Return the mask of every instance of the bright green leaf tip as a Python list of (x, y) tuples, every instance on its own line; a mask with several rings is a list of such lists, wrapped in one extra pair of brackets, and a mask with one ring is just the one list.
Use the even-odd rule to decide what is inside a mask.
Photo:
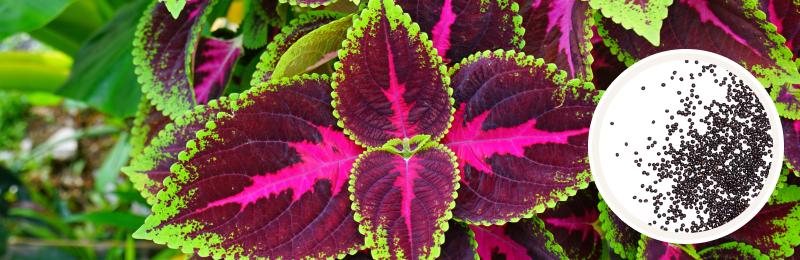
[(166, 2), (166, 6), (167, 8), (176, 20), (185, 6), (186, 2), (186, 0), (160, 0), (158, 1), (165, 2)]

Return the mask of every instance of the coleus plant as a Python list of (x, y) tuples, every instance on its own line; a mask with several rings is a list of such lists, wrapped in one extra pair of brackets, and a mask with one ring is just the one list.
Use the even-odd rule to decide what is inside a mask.
[[(133, 236), (178, 248), (201, 257), (243, 259), (375, 258), (380, 259), (605, 259), (615, 254), (627, 259), (776, 258), (792, 256), (800, 241), (799, 182), (790, 172), (800, 161), (800, 131), (794, 85), (800, 83), (797, 63), (800, 4), (789, 0), (645, 0), (636, 2), (601, 0), (484, 0), (372, 0), (343, 7), (347, 0), (246, 0), (243, 24), (234, 32), (209, 28), (231, 2), (223, 0), (154, 0), (137, 27), (134, 56), (144, 96), (132, 128), (133, 160), (123, 170), (152, 206), (152, 214)], [(675, 245), (647, 238), (626, 225), (606, 206), (593, 184), (587, 157), (587, 140), (592, 114), (603, 90), (628, 66), (659, 51), (691, 47), (719, 53), (745, 66), (771, 91), (784, 119), (787, 168), (768, 206), (739, 231), (715, 241), (694, 245)]]

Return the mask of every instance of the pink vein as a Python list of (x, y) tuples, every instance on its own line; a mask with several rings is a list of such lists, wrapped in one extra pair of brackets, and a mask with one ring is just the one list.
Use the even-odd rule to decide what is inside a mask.
[(572, 9), (575, 1), (552, 1), (549, 6), (552, 10), (548, 14), (548, 25), (545, 33), (549, 33), (552, 28), (558, 23), (561, 35), (560, 34), (558, 48), (559, 52), (564, 52), (567, 57), (567, 61), (569, 65), (571, 76), (575, 78), (575, 68), (573, 62), (569, 36), (572, 29), (572, 23), (570, 14), (572, 13)]
[[(436, 50), (440, 56), (444, 57), (446, 52), (451, 46), (451, 44), (449, 40), (451, 31), (450, 27), (455, 21), (457, 17), (452, 10), (452, 0), (445, 0), (444, 4), (441, 10), (440, 19), (438, 23), (434, 27), (432, 32), (433, 36), (433, 45)], [(448, 60), (444, 62), (450, 62)]]
[(769, 17), (769, 21), (770, 21), (776, 26), (777, 30), (777, 34), (781, 34), (783, 29), (783, 25), (782, 22), (783, 18), (778, 18), (778, 17), (775, 11), (774, 0), (770, 0), (768, 7)]
[(495, 225), (491, 226), (479, 226), (469, 225), (475, 235), (475, 239), (478, 244), (478, 254), (481, 259), (491, 259), (491, 248), (498, 248), (498, 253), (505, 253), (508, 260), (532, 260), (527, 254), (527, 249), (522, 246), (505, 234), (504, 231), (505, 226), (499, 226)]
[(761, 56), (760, 52), (751, 47), (744, 39), (734, 33), (729, 27), (719, 20), (719, 19), (708, 7), (708, 2), (705, 0), (681, 0), (680, 2), (683, 4), (687, 4), (689, 7), (694, 9), (698, 12), (703, 23), (710, 21), (715, 25), (720, 28), (728, 34), (735, 40), (744, 45), (747, 46), (758, 55)]
[[(663, 243), (667, 248), (664, 254), (658, 259), (661, 260), (669, 260), (674, 258), (675, 259), (680, 259), (680, 256), (682, 252), (682, 249), (675, 247), (671, 246), (669, 243), (665, 242), (660, 242)], [(693, 245), (688, 245), (691, 246)]]
[[(395, 127), (397, 129), (401, 129), (403, 138), (408, 137), (407, 134), (405, 119), (408, 117), (409, 109), (404, 100), (403, 95), (405, 91), (405, 84), (398, 84), (398, 80), (395, 68), (394, 59), (390, 44), (388, 40), (389, 36), (387, 31), (386, 39), (389, 67), (390, 85), (389, 89), (385, 90), (381, 89), (381, 90), (388, 100), (394, 104), (396, 108), (396, 112), (389, 119)], [(391, 134), (398, 136), (400, 133), (393, 131), (387, 131)]]
[[(207, 102), (208, 96), (213, 84), (216, 83), (223, 87), (227, 78), (225, 74), (228, 68), (234, 64), (228, 64), (233, 62), (232, 57), (238, 57), (241, 53), (241, 49), (235, 46), (233, 42), (211, 39), (205, 42), (211, 48), (200, 54), (206, 57), (210, 57), (196, 69), (199, 72), (207, 72), (208, 74), (202, 80), (200, 85), (195, 87), (195, 97), (198, 103), (203, 104)], [(224, 57), (220, 59), (214, 59), (220, 56)]]
[(576, 217), (573, 212), (571, 216), (563, 219), (559, 219), (555, 218), (545, 220), (546, 222), (555, 226), (567, 229), (569, 234), (574, 230), (578, 230), (583, 232), (582, 241), (583, 243), (589, 233), (593, 233), (594, 243), (596, 243), (599, 238), (599, 234), (595, 230), (593, 224), (599, 217), (599, 212), (595, 209), (584, 209), (584, 216), (580, 217)]
[[(416, 171), (420, 169), (417, 163), (418, 159), (410, 159), (415, 161), (411, 162), (407, 159), (403, 162), (405, 166), (404, 169), (400, 169), (401, 174), (397, 178), (393, 184), (393, 186), (398, 187), (402, 190), (402, 194), (401, 215), (404, 217), (407, 228), (409, 238), (409, 242), (412, 246), (410, 247), (413, 248), (413, 244), (411, 222), (411, 204), (411, 200), (415, 198), (415, 194), (413, 192), (413, 180), (420, 177)], [(414, 168), (410, 165), (416, 166)]]

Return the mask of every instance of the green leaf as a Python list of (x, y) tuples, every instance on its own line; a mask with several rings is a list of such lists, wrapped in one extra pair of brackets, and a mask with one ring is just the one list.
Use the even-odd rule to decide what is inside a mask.
[(72, 62), (71, 58), (57, 52), (30, 53), (26, 52), (5, 52), (0, 54), (0, 85), (0, 89), (13, 89), (23, 91), (46, 91), (50, 92), (54, 90), (66, 80), (69, 73)]
[(83, 222), (88, 222), (98, 224), (103, 224), (124, 229), (135, 230), (139, 228), (144, 222), (146, 218), (142, 216), (135, 215), (131, 213), (123, 212), (95, 212), (76, 215), (66, 218), (66, 222), (70, 223)]
[(150, 2), (146, 0), (139, 0), (121, 8), (114, 17), (82, 46), (75, 59), (75, 63), (68, 80), (55, 92), (60, 95), (85, 102), (90, 106), (98, 110), (111, 115), (121, 117), (131, 116), (136, 112), (138, 104), (142, 97), (141, 87), (134, 72), (133, 55), (132, 57), (134, 33), (138, 22)]
[(20, 32), (24, 32), (40, 28), (47, 24), (55, 18), (70, 4), (75, 0), (38, 0), (34, 1), (6, 0), (0, 0), (0, 39), (3, 39), (13, 34)]
[(627, 29), (632, 29), (638, 34), (642, 36), (655, 46), (660, 46), (660, 32), (662, 24), (662, 20), (667, 17), (668, 13), (667, 7), (671, 5), (674, 0), (641, 0), (637, 2), (622, 0), (589, 0), (589, 3), (592, 8), (600, 10), (603, 16), (610, 18), (616, 23), (620, 24)]
[(49, 23), (43, 27), (29, 32), (30, 35), (38, 40), (59, 50), (72, 57), (76, 55), (81, 45), (86, 41), (100, 28), (107, 22), (101, 15), (97, 5), (91, 0), (77, 0), (66, 8), (62, 13)]
[(285, 77), (291, 77), (303, 74), (316, 68), (324, 64), (333, 59), (338, 57), (338, 51), (342, 48), (342, 43), (347, 37), (347, 31), (352, 25), (353, 16), (350, 15), (330, 23), (319, 28), (302, 37), (288, 49), (279, 60), (271, 77), (278, 79)]
[(281, 22), (281, 19), (277, 12), (278, 0), (252, 0), (250, 6), (248, 6), (249, 10), (243, 21), (242, 25), (244, 36), (244, 46), (247, 48), (254, 49), (262, 47), (268, 43), (268, 35), (271, 30)]
[(146, 200), (142, 197), (140, 193), (134, 190), (130, 190), (128, 191), (114, 191), (113, 194), (118, 195), (121, 200), (126, 201), (133, 202), (137, 202), (142, 205), (145, 206), (149, 205)]
[(161, 2), (166, 2), (166, 6), (170, 13), (172, 14), (173, 18), (177, 18), (184, 7), (186, 3), (186, 0), (158, 0)]
[(131, 145), (130, 140), (130, 136), (127, 132), (123, 132), (120, 136), (117, 142), (104, 160), (103, 164), (98, 171), (95, 177), (94, 187), (97, 192), (104, 192), (105, 188), (109, 183), (113, 183), (121, 171), (120, 169), (128, 164), (130, 157)]

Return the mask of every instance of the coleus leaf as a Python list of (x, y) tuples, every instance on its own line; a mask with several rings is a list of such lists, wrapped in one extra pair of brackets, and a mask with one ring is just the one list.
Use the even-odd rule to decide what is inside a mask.
[(794, 186), (789, 186), (778, 190), (777, 194), (773, 196), (767, 204), (744, 226), (723, 238), (751, 245), (762, 253), (772, 258), (779, 258), (791, 256), (794, 252), (793, 247), (800, 245), (800, 204), (800, 187)]
[(267, 45), (267, 49), (262, 55), (259, 63), (250, 83), (252, 87), (257, 87), (265, 82), (269, 82), (279, 60), (292, 45), (304, 36), (322, 26), (347, 16), (345, 14), (327, 11), (311, 11), (301, 15), (296, 19), (291, 21), (289, 25), (282, 28), (281, 33), (277, 34), (269, 45)]
[(159, 2), (164, 2), (166, 7), (175, 19), (179, 19), (178, 18), (181, 12), (187, 3), (187, 0), (159, 0)]
[(545, 225), (545, 229), (553, 235), (554, 241), (560, 245), (569, 259), (602, 259), (604, 249), (606, 248), (600, 233), (599, 221), (598, 221), (600, 213), (597, 208), (600, 199), (595, 185), (590, 185), (589, 187), (578, 192), (573, 198), (559, 203), (551, 210), (547, 210), (542, 213), (536, 215), (536, 218), (541, 219)]
[(475, 239), (475, 235), (468, 225), (454, 220), (449, 220), (449, 229), (444, 234), (445, 240), (441, 247), (441, 254), (438, 259), (465, 260), (478, 260), (479, 258), (477, 251), (478, 244)]
[(339, 0), (278, 0), (282, 3), (287, 3), (293, 6), (307, 7), (312, 8), (316, 8), (320, 6), (326, 6)]
[(471, 54), (480, 51), (501, 49), (506, 50), (518, 50), (526, 44), (522, 38), (526, 31), (521, 26), (522, 18), (517, 13), (519, 9), (518, 4), (508, 0), (490, 0), (477, 2), (466, 0), (399, 0), (395, 2), (410, 16), (411, 20), (419, 24), (420, 30), (430, 35), (433, 42), (433, 47), (442, 58), (445, 63), (457, 63)]
[(643, 37), (654, 46), (660, 46), (660, 31), (662, 27), (662, 22), (668, 15), (668, 7), (673, 4), (673, 0), (647, 0), (635, 1), (613, 0), (589, 0), (589, 5), (595, 9), (599, 9), (603, 16), (612, 20), (626, 29), (632, 29), (637, 34)]
[(251, 0), (249, 10), (242, 23), (242, 29), (244, 37), (243, 45), (247, 48), (252, 49), (260, 48), (268, 43), (268, 39), (269, 31), (280, 23), (281, 19), (277, 12), (278, 0)]
[(793, 170), (797, 175), (798, 168), (796, 167), (800, 166), (800, 120), (792, 120), (784, 118), (781, 118), (781, 122), (784, 138), (784, 160), (788, 168)]
[(396, 139), (410, 138), (416, 135), (430, 135), (433, 142), (439, 141), (450, 126), (453, 110), (451, 94), (452, 89), (448, 88), (449, 79), (446, 74), (446, 69), (442, 64), (426, 34), (420, 32), (419, 26), (403, 13), (402, 9), (390, 0), (370, 0), (367, 7), (355, 21), (342, 46), (333, 79), (335, 116), (340, 119), (339, 126), (345, 128), (345, 132), (357, 143), (369, 147), (380, 147), (389, 140)]
[[(681, 246), (653, 239), (642, 234), (639, 241), (639, 245), (637, 259), (649, 259), (672, 260), (693, 260), (698, 259), (689, 254), (691, 253), (683, 250)], [(694, 250), (694, 245), (689, 244), (682, 246), (690, 250)]]
[(347, 37), (347, 31), (352, 25), (353, 16), (349, 15), (337, 20), (322, 26), (302, 37), (289, 47), (276, 64), (275, 69), (271, 77), (277, 78), (290, 77), (303, 74), (313, 70), (323, 64), (337, 57), (338, 52), (342, 47), (342, 43)]
[(699, 257), (702, 259), (748, 259), (767, 260), (770, 258), (766, 255), (763, 255), (759, 250), (747, 244), (735, 242), (729, 242), (713, 247), (704, 249), (698, 252)]
[(606, 90), (620, 74), (626, 70), (627, 66), (615, 55), (611, 53), (611, 49), (604, 44), (602, 41), (593, 44), (593, 48), (591, 52), (594, 60), (591, 65), (591, 69), (593, 72), (593, 77), (591, 81), (598, 90)]
[(178, 156), (179, 161), (171, 167), (172, 176), (164, 180), (165, 189), (158, 194), (158, 201), (144, 225), (133, 235), (137, 238), (149, 239), (204, 256), (231, 258), (274, 259), (332, 258), (355, 252), (363, 247), (364, 236), (359, 233), (350, 205), (348, 177), (353, 164), (363, 149), (349, 140), (336, 124), (336, 119), (332, 116), (330, 80), (325, 76), (305, 75), (291, 79), (274, 80), (260, 88), (254, 88), (238, 95), (234, 94), (226, 103), (219, 102), (220, 107), (230, 107), (230, 113), (217, 113), (196, 136)]
[(520, 13), (523, 19), (522, 25), (525, 30), (525, 47), (521, 50), (527, 54), (542, 58), (548, 63), (555, 63), (558, 68), (567, 72), (569, 78), (577, 78), (587, 82), (593, 79), (592, 67), (593, 60), (591, 52), (593, 48), (591, 41), (593, 34), (592, 27), (594, 23), (594, 10), (590, 8), (588, 2), (579, 0), (528, 0), (520, 2)]
[(366, 238), (365, 243), (371, 250), (374, 259), (434, 259), (440, 256), (441, 244), (445, 242), (445, 233), (449, 228), (448, 222), (452, 216), (451, 211), (458, 186), (458, 177), (453, 153), (440, 144), (428, 141), (420, 143), (417, 151), (407, 158), (384, 149), (372, 149), (362, 154), (356, 162), (350, 182), (353, 202), (352, 208), (356, 211), (355, 218), (360, 224), (359, 228)]
[(605, 232), (605, 236), (613, 250), (622, 257), (633, 260), (636, 256), (638, 252), (639, 242), (641, 238), (641, 234), (629, 226), (612, 211), (607, 205), (605, 201), (601, 201), (598, 206), (600, 213), (600, 221), (602, 230)]
[(553, 235), (546, 230), (543, 221), (537, 218), (522, 219), (519, 223), (510, 223), (500, 226), (496, 225), (484, 226), (471, 225), (470, 227), (475, 234), (476, 241), (478, 242), (478, 253), (481, 259), (486, 260), (528, 260), (551, 259), (569, 259), (563, 250), (561, 246), (554, 241)]
[(137, 67), (135, 71), (146, 97), (161, 111), (173, 119), (196, 104), (191, 79), (191, 70), (195, 51), (197, 47), (199, 35), (205, 21), (205, 17), (217, 0), (191, 0), (178, 2), (186, 2), (185, 10), (174, 19), (168, 10), (167, 4), (176, 2), (171, 0), (166, 3), (162, 2), (154, 2), (147, 10), (139, 23), (134, 42), (134, 63)]
[(195, 99), (198, 104), (204, 104), (211, 100), (219, 98), (224, 92), (233, 72), (236, 62), (242, 53), (242, 39), (238, 37), (231, 40), (220, 40), (212, 38), (201, 37), (198, 45), (198, 50), (195, 61), (195, 71), (193, 75)]
[(651, 45), (642, 37), (598, 14), (595, 15), (598, 32), (604, 38), (605, 44), (611, 48), (612, 54), (622, 56), (626, 65), (630, 66), (635, 62), (648, 56), (663, 51), (678, 49), (696, 49), (717, 53), (738, 63), (751, 72), (764, 87), (788, 83), (800, 83), (800, 75), (791, 60), (792, 54), (785, 45), (783, 37), (775, 33), (774, 25), (765, 20), (765, 14), (757, 9), (758, 3), (754, 0), (678, 0), (667, 9), (670, 14), (664, 21), (660, 33), (661, 43), (658, 47)]
[(492, 53), (487, 51), (473, 55), (450, 70), (457, 110), (453, 126), (441, 142), (456, 153), (462, 181), (453, 218), (473, 224), (498, 224), (530, 217), (535, 213), (541, 213), (547, 207), (554, 207), (557, 201), (565, 200), (579, 189), (586, 188), (591, 180), (587, 158), (587, 145), (589, 126), (596, 105), (592, 98), (597, 94), (590, 83), (581, 83), (576, 79), (565, 82), (566, 72), (557, 70), (555, 64), (547, 64), (542, 60), (521, 53), (497, 51)]
[[(796, 120), (800, 119), (800, 84), (794, 84), (789, 83), (774, 87), (770, 90), (770, 95), (780, 116), (791, 119)], [(796, 63), (800, 62), (800, 59), (796, 59)]]
[(188, 141), (194, 139), (196, 132), (205, 128), (206, 122), (220, 112), (226, 112), (230, 110), (226, 107), (227, 97), (222, 97), (219, 102), (215, 101), (209, 102), (207, 106), (200, 105), (178, 117), (173, 121), (168, 117), (164, 116), (145, 100), (140, 106), (140, 110), (135, 121), (135, 125), (131, 132), (133, 136), (131, 141), (133, 146), (132, 154), (136, 153), (128, 167), (123, 167), (121, 171), (128, 175), (135, 188), (140, 191), (141, 195), (152, 205), (157, 202), (157, 193), (164, 188), (163, 180), (170, 175), (170, 167), (177, 162), (179, 153), (184, 150)]
[(760, 0), (760, 8), (767, 16), (767, 20), (775, 25), (776, 32), (784, 37), (786, 41), (785, 45), (789, 48), (796, 59), (800, 53), (800, 2), (789, 0)]

